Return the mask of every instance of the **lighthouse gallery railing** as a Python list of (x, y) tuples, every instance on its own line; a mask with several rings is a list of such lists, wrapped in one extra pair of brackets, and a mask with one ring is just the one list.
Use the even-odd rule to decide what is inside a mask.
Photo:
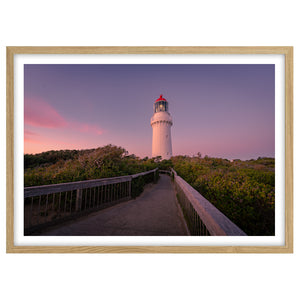
[(25, 234), (30, 234), (37, 230), (80, 216), (90, 212), (102, 209), (130, 199), (136, 195), (135, 187), (138, 180), (139, 190), (141, 189), (141, 183), (147, 183), (156, 180), (158, 171), (157, 167), (156, 169), (132, 175), (117, 177), (57, 184), (29, 187), (24, 188), (24, 228)]
[(203, 235), (226, 236), (245, 236), (246, 234), (236, 225), (221, 212), (183, 179), (177, 175), (176, 171), (172, 169), (172, 176), (174, 176), (174, 181), (178, 199), (181, 207), (191, 235)]

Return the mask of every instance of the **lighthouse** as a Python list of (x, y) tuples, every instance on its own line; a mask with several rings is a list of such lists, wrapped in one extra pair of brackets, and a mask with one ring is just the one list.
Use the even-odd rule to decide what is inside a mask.
[(172, 118), (168, 110), (168, 104), (167, 100), (161, 94), (160, 97), (155, 101), (154, 106), (154, 113), (151, 119), (151, 124), (153, 132), (152, 137), (152, 157), (160, 156), (164, 159), (170, 159), (172, 155), (171, 129), (172, 124)]

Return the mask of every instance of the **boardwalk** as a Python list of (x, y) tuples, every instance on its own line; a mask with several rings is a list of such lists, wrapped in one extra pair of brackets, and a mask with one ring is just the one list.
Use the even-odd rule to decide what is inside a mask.
[(178, 236), (187, 235), (187, 231), (185, 225), (182, 214), (177, 202), (175, 192), (170, 177), (166, 175), (161, 175), (157, 184), (152, 184), (146, 188), (142, 195), (135, 199), (100, 211), (78, 220), (70, 224), (60, 226), (45, 233), (42, 235), (61, 236)]

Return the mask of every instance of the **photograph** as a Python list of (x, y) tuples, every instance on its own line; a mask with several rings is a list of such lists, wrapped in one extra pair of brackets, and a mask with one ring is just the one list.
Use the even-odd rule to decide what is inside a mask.
[(24, 235), (101, 236), (182, 236), (188, 235), (237, 236), (275, 236), (275, 64), (24, 64)]
[(41, 47), (7, 47), (7, 198), (7, 252), (114, 252), (162, 253), (293, 252), (292, 161), (292, 81), (293, 49), (288, 47)]

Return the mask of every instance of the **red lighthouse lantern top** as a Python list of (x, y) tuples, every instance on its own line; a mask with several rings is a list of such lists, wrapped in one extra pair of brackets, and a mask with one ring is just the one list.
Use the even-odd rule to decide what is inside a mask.
[(168, 103), (166, 99), (164, 98), (163, 97), (162, 93), (159, 98), (155, 101), (154, 106), (154, 113), (161, 112), (168, 112)]
[(162, 94), (161, 93), (160, 97), (154, 102), (162, 101), (166, 101), (165, 97), (164, 99)]

